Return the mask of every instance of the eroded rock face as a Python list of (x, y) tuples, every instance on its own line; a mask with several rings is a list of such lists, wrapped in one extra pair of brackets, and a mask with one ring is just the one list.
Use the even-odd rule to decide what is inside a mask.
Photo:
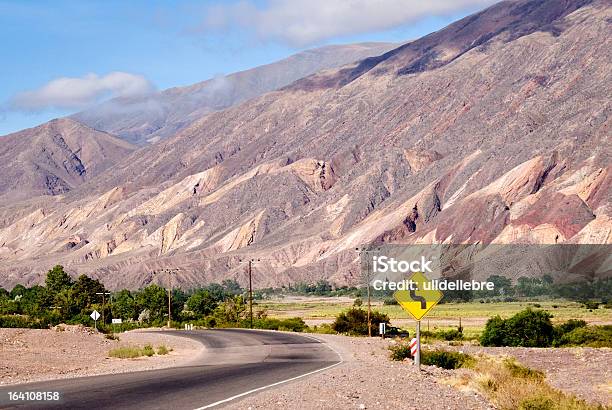
[(442, 155), (436, 151), (432, 151), (424, 150), (421, 151), (413, 149), (408, 149), (403, 152), (411, 168), (414, 172), (418, 172), (425, 168), (434, 162), (442, 158)]
[(0, 161), (2, 168), (0, 175), (0, 202), (9, 203), (39, 195), (58, 195), (66, 193), (101, 173), (136, 149), (134, 146), (109, 134), (95, 130), (70, 119), (56, 119), (37, 127), (0, 137)]
[[(205, 116), (174, 137), (133, 154), (101, 174), (52, 201), (34, 198), (16, 205), (0, 204), (0, 284), (10, 287), (17, 282), (36, 283), (50, 267), (60, 262), (70, 271), (98, 276), (110, 287), (140, 287), (153, 280), (152, 271), (164, 267), (181, 268), (176, 283), (188, 287), (229, 278), (247, 280), (239, 258), (258, 257), (264, 260), (257, 268), (255, 286), (262, 287), (324, 278), (341, 283), (356, 283), (360, 273), (354, 248), (372, 243), (611, 243), (610, 87), (612, 74), (604, 62), (610, 60), (612, 12), (606, 2), (505, 2), (380, 59), (325, 72), (233, 108)], [(470, 42), (453, 37), (463, 25)], [(425, 42), (438, 51), (429, 56), (421, 48)], [(500, 16), (515, 10), (511, 24)], [(556, 12), (556, 19), (543, 8), (546, 3)], [(531, 22), (523, 30), (517, 20)], [(471, 47), (476, 32), (479, 45)]]

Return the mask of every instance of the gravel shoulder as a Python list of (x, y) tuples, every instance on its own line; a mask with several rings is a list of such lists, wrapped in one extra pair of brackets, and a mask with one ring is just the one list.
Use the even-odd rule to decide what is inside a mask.
[(241, 401), (231, 402), (227, 408), (234, 409), (374, 409), (422, 409), (426, 408), (447, 409), (487, 409), (491, 408), (485, 399), (471, 392), (462, 392), (438, 381), (449, 371), (428, 366), (419, 374), (410, 362), (394, 362), (388, 359), (388, 347), (391, 341), (374, 338), (354, 338), (337, 335), (312, 335), (316, 338), (326, 343), (341, 355), (343, 363), (326, 371), (320, 372), (247, 397)]
[[(0, 385), (7, 385), (38, 381), (158, 369), (186, 364), (205, 351), (203, 345), (191, 339), (158, 333), (149, 329), (146, 331), (133, 331), (119, 334), (119, 340), (108, 340), (101, 334), (90, 329), (79, 326), (62, 326), (65, 330), (13, 329), (0, 329)], [(109, 350), (119, 347), (131, 345), (140, 347), (151, 343), (155, 348), (162, 344), (169, 348), (173, 349), (168, 355), (127, 359), (108, 358)]]

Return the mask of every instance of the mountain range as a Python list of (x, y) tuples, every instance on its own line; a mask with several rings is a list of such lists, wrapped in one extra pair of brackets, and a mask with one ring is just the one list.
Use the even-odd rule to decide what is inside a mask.
[(327, 46), (302, 52), (276, 62), (225, 76), (220, 75), (212, 79), (188, 86), (171, 88), (154, 94), (136, 98), (117, 98), (95, 106), (72, 116), (72, 118), (96, 129), (114, 134), (128, 141), (139, 145), (158, 141), (176, 133), (207, 113), (224, 109), (249, 99), (280, 88), (323, 69), (335, 68), (368, 57), (378, 55), (397, 47), (397, 44), (372, 42), (355, 44)]
[[(608, 244), (612, 242), (610, 111), (612, 7), (604, 0), (512, 0), (498, 3), (432, 34), (376, 55), (337, 67), (331, 66), (294, 80), (286, 80), (207, 105), (181, 108), (155, 126), (147, 110), (132, 122), (129, 114), (83, 113), (0, 139), (2, 166), (0, 220), (0, 286), (39, 282), (48, 268), (59, 263), (69, 270), (99, 278), (110, 288), (135, 288), (168, 279), (157, 273), (162, 268), (178, 268), (173, 282), (185, 288), (232, 277), (245, 284), (244, 258), (260, 258), (254, 269), (254, 285), (261, 288), (324, 278), (339, 284), (361, 281), (356, 247), (374, 243), (529, 243)], [(102, 146), (88, 165), (79, 166), (79, 148), (63, 137), (64, 145), (57, 140), (53, 126), (86, 131), (88, 144)], [(59, 174), (66, 185), (45, 183), (44, 173)], [(555, 280), (573, 280), (585, 277), (578, 269)], [(53, 155), (40, 154), (41, 146), (52, 146)], [(167, 91), (154, 98), (163, 100), (176, 91)], [(612, 271), (605, 268), (596, 275), (611, 276)], [(16, 160), (23, 151), (26, 161)]]

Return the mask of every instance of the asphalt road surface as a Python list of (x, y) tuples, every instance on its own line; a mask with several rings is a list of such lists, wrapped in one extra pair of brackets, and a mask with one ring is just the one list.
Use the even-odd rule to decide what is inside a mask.
[[(297, 334), (234, 329), (196, 331), (172, 331), (168, 334), (192, 338), (207, 346), (204, 353), (187, 366), (156, 370), (40, 382), (0, 387), (0, 408), (91, 409), (111, 408), (116, 409), (196, 409), (216, 405), (220, 407), (237, 396), (306, 375), (340, 363), (340, 357), (325, 345), (312, 338)], [(59, 402), (8, 404), (8, 391), (27, 391), (60, 392), (62, 398)]]

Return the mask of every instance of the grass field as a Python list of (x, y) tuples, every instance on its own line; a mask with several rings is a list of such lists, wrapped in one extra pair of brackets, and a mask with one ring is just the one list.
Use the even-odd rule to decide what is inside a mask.
[[(553, 300), (549, 301), (525, 302), (481, 303), (477, 302), (440, 304), (434, 307), (422, 322), (422, 330), (431, 330), (455, 328), (459, 325), (460, 318), (466, 336), (472, 336), (482, 331), (487, 320), (492, 316), (499, 315), (503, 318), (507, 318), (528, 307), (546, 310), (552, 314), (554, 323), (563, 322), (570, 319), (582, 319), (591, 324), (612, 324), (612, 309), (602, 308), (589, 310), (579, 303), (563, 300)], [(256, 309), (265, 309), (270, 317), (280, 318), (295, 317), (300, 317), (310, 325), (332, 322), (341, 311), (348, 309), (353, 305), (353, 299), (346, 297), (294, 297), (290, 297), (258, 301)], [(414, 320), (397, 305), (384, 306), (379, 300), (372, 303), (374, 309), (387, 314), (394, 325), (410, 330), (415, 328)]]

